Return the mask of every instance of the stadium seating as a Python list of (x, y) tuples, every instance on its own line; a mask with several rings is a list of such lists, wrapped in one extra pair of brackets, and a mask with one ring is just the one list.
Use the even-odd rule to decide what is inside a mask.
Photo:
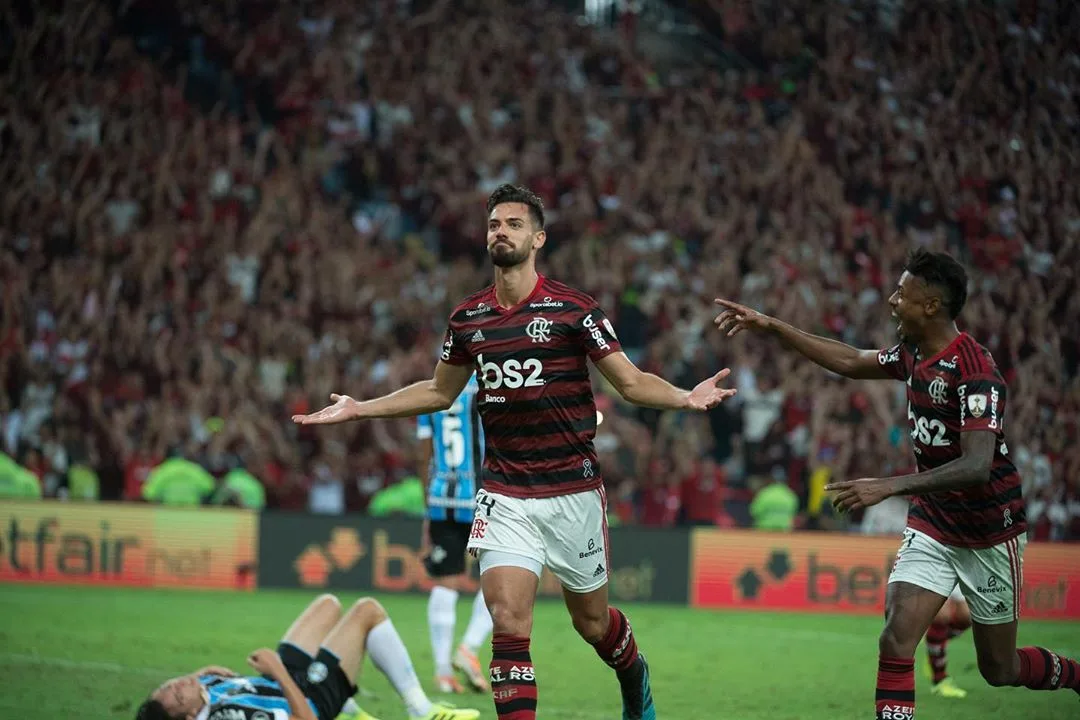
[(552, 215), (544, 271), (592, 293), (612, 317), (627, 352), (643, 367), (686, 385), (731, 365), (743, 399), (700, 418), (628, 408), (597, 380), (605, 421), (598, 438), (615, 511), (625, 522), (739, 524), (760, 480), (780, 471), (803, 498), (806, 527), (838, 526), (813, 500), (814, 477), (878, 475), (910, 464), (901, 387), (840, 382), (754, 338), (728, 342), (711, 330), (714, 296), (729, 297), (864, 347), (891, 345), (892, 325), (884, 305), (910, 247), (948, 248), (969, 264), (974, 284), (962, 324), (993, 351), (1009, 382), (1010, 445), (1022, 469), (1037, 539), (1080, 540), (1080, 292), (1080, 196), (1077, 191), (1080, 58), (1068, 41), (1078, 10), (1062, 2), (1062, 16), (920, 6), (905, 13), (857, 16), (842, 2), (759, 3), (746, 16), (716, 16), (708, 24), (729, 52), (745, 54), (745, 69), (720, 71), (690, 62), (661, 69), (622, 35), (589, 28), (561, 7), (472, 1), (340, 3), (80, 2), (18, 3), (0, 13), (0, 415), (3, 450), (40, 477), (46, 496), (67, 495), (71, 468), (103, 498), (137, 498), (148, 471), (170, 454), (180, 454), (219, 476), (240, 465), (263, 481), (271, 507), (306, 508), (312, 484), (344, 485), (344, 508), (362, 510), (374, 492), (417, 471), (410, 422), (360, 423), (339, 432), (316, 434), (288, 423), (289, 414), (322, 404), (333, 390), (372, 396), (429, 374), (450, 306), (488, 281), (481, 207), (488, 192), (504, 180), (526, 184), (541, 193)]

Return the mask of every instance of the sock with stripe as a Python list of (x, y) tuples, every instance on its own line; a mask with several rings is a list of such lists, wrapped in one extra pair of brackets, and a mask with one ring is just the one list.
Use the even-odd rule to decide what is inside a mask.
[(1080, 663), (1070, 658), (1062, 656), (1040, 647), (1024, 647), (1016, 650), (1020, 663), (1020, 671), (1015, 685), (1037, 690), (1072, 689), (1080, 694)]
[(604, 638), (594, 644), (594, 648), (598, 656), (619, 674), (623, 673), (633, 666), (638, 657), (638, 648), (629, 621), (621, 611), (614, 607), (609, 607), (609, 628)]
[(947, 644), (950, 637), (950, 628), (946, 623), (933, 622), (926, 635), (926, 648), (933, 674), (932, 679), (933, 684), (938, 684), (948, 676), (947, 669)]
[(962, 634), (971, 627), (971, 622), (961, 622), (953, 621), (948, 625), (947, 632), (947, 638), (950, 640)]
[(876, 720), (913, 720), (915, 715), (915, 685), (914, 662), (913, 658), (895, 658), (879, 656), (876, 693)]
[(489, 666), (491, 687), (498, 720), (535, 720), (537, 709), (537, 688), (532, 660), (529, 652), (530, 638), (497, 633), (492, 637), (492, 659)]

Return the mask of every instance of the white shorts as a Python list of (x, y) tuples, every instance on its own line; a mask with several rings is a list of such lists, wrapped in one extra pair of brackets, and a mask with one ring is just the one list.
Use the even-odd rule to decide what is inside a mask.
[[(603, 586), (608, 579), (608, 537), (606, 513), (606, 496), (602, 487), (595, 490), (546, 498), (517, 498), (481, 490), (477, 494), (476, 510), (467, 548), (480, 559), (481, 573), (494, 566), (511, 564), (529, 569), (538, 575), (546, 565), (566, 589), (578, 593), (589, 592)], [(495, 563), (485, 563), (484, 552), (490, 552), (501, 559)], [(523, 559), (521, 563), (504, 561), (508, 555)]]
[(910, 583), (949, 598), (958, 588), (968, 603), (972, 619), (976, 622), (989, 625), (1008, 623), (1018, 619), (1020, 610), (1020, 592), (1022, 588), (1022, 566), (1026, 537), (1022, 535), (992, 547), (979, 549), (962, 548), (945, 545), (921, 532), (907, 527), (889, 581)]

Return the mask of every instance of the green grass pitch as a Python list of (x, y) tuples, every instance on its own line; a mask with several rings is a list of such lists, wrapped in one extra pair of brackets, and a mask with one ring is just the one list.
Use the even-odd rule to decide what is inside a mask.
[[(245, 654), (256, 647), (271, 646), (314, 593), (293, 591), (242, 593), (5, 585), (0, 588), (0, 720), (31, 718), (132, 718), (137, 704), (161, 679), (215, 662), (243, 671)], [(658, 715), (664, 720), (833, 720), (871, 718), (879, 617), (714, 612), (655, 605), (625, 605), (653, 669)], [(620, 717), (614, 676), (576, 636), (562, 605), (543, 601), (537, 608), (532, 650), (539, 684), (539, 717), (548, 720), (598, 720)], [(970, 634), (951, 643), (951, 669), (957, 683), (971, 691), (966, 701), (944, 700), (930, 695), (927, 681), (919, 677), (919, 718), (1049, 720), (1080, 717), (1080, 700), (1074, 692), (1047, 693), (986, 687), (977, 673)], [(409, 648), (421, 679), (430, 689), (432, 670), (424, 596), (380, 596)], [(1080, 650), (1080, 623), (1021, 622), (1020, 644), (1040, 644), (1076, 656)], [(368, 662), (361, 675), (361, 705), (382, 720), (402, 719), (405, 712), (385, 680)], [(455, 697), (457, 705), (481, 708), (485, 720), (496, 718), (486, 694)], [(459, 602), (458, 635), (466, 625), (471, 597)], [(341, 595), (344, 604), (357, 596)]]

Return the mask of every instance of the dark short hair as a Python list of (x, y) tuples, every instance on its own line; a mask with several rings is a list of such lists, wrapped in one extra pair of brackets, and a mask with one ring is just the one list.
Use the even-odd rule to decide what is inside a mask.
[(932, 252), (920, 247), (910, 254), (905, 268), (907, 272), (940, 291), (943, 296), (943, 303), (951, 319), (958, 317), (966, 303), (968, 280), (967, 272), (962, 265), (947, 253)]
[(148, 699), (137, 709), (136, 720), (175, 720), (166, 710), (164, 706), (160, 701), (153, 699)]
[(534, 226), (538, 230), (543, 229), (545, 223), (543, 202), (539, 196), (526, 187), (509, 184), (503, 184), (494, 190), (489, 197), (487, 203), (487, 211), (489, 215), (497, 205), (508, 203), (521, 203), (528, 206), (531, 219)]

